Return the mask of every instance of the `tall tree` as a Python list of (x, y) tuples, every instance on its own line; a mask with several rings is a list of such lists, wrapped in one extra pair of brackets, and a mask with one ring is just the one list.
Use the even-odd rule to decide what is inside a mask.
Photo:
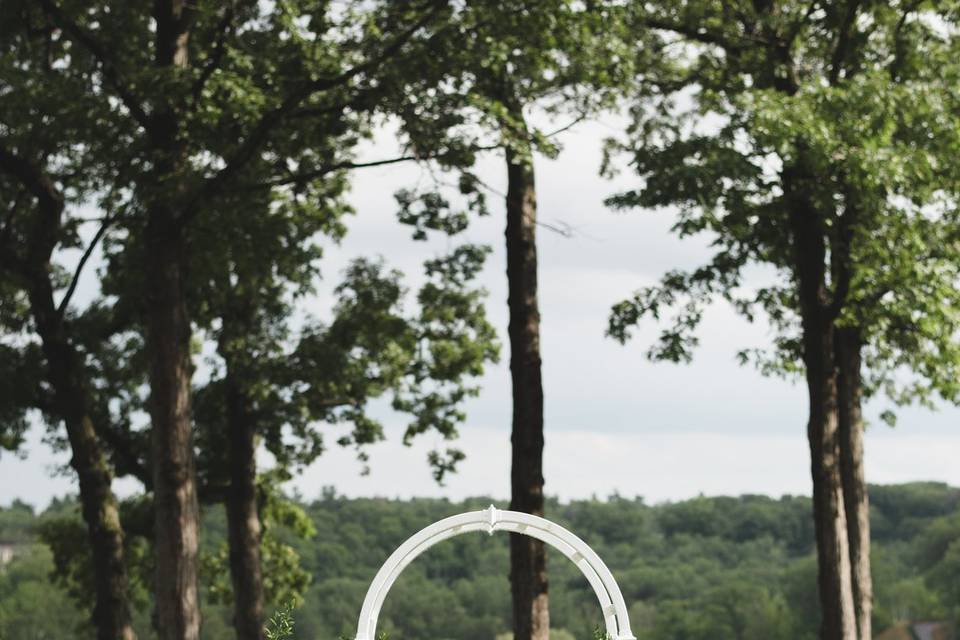
[[(112, 487), (113, 473), (107, 448), (99, 432), (102, 407), (110, 400), (97, 390), (97, 375), (88, 361), (89, 345), (103, 342), (108, 336), (88, 333), (83, 310), (73, 300), (84, 265), (111, 223), (108, 215), (85, 248), (82, 243), (82, 219), (69, 209), (96, 191), (93, 164), (74, 166), (79, 145), (97, 146), (96, 136), (104, 133), (83, 120), (83, 113), (92, 106), (88, 97), (78, 93), (79, 84), (62, 71), (70, 62), (70, 51), (33, 6), (11, 0), (0, 8), (5, 18), (0, 37), (3, 58), (0, 68), (6, 86), (0, 97), (0, 200), (5, 210), (0, 235), (0, 326), (5, 372), (2, 399), (4, 447), (17, 442), (26, 426), (25, 410), (39, 409), (52, 430), (63, 424), (71, 453), (70, 464), (78, 479), (83, 518), (92, 559), (92, 622), (100, 640), (133, 639), (123, 532)], [(63, 267), (66, 251), (81, 249), (82, 257), (71, 270)]]
[[(312, 179), (309, 193), (261, 194), (260, 199), (243, 190), (232, 207), (212, 212), (197, 223), (198, 259), (194, 260), (196, 317), (214, 336), (219, 362), (210, 382), (198, 391), (197, 418), (200, 429), (202, 485), (226, 504), (229, 536), (229, 564), (237, 636), (254, 639), (262, 636), (265, 595), (262, 562), (261, 489), (255, 455), (261, 442), (277, 462), (270, 474), (284, 480), (319, 457), (325, 444), (322, 426), (353, 425), (351, 430), (339, 433), (338, 444), (361, 448), (382, 438), (382, 428), (366, 409), (370, 399), (393, 393), (395, 407), (415, 415), (406, 438), (431, 428), (450, 439), (463, 416), (457, 405), (476, 390), (467, 384), (497, 352), (492, 329), (485, 320), (481, 293), (469, 287), (486, 254), (480, 248), (465, 246), (426, 265), (428, 282), (418, 295), (419, 317), (402, 312), (406, 294), (398, 273), (370, 260), (353, 262), (335, 293), (338, 299), (329, 326), (311, 320), (304, 330), (294, 331), (295, 300), (311, 291), (319, 274), (319, 236), (337, 239), (343, 234), (345, 178), (341, 175)], [(438, 475), (449, 469), (450, 461), (439, 452), (431, 457)], [(245, 207), (262, 207), (270, 211), (234, 218)]]
[[(532, 113), (578, 120), (605, 104), (623, 66), (614, 32), (615, 14), (612, 3), (536, 2), (518, 0), (507, 2), (470, 2), (452, 15), (453, 27), (436, 40), (435, 53), (420, 63), (415, 79), (400, 73), (397, 81), (406, 88), (393, 111), (402, 118), (404, 133), (416, 155), (437, 158), (441, 165), (465, 170), (459, 186), (476, 207), (477, 180), (468, 170), (479, 149), (503, 151), (507, 188), (504, 200), (512, 399), (511, 509), (542, 516), (544, 509), (544, 401), (538, 293), (537, 231), (538, 219), (534, 158), (537, 151), (551, 157), (560, 151), (547, 134), (529, 122)], [(544, 543), (522, 535), (512, 535), (510, 576), (516, 640), (545, 639), (549, 634), (548, 586)], [(436, 221), (449, 204), (432, 192), (424, 197), (424, 213)], [(408, 192), (400, 201), (408, 209), (413, 199)]]
[[(953, 366), (937, 367), (957, 350), (948, 337), (955, 326), (956, 296), (947, 292), (956, 274), (951, 202), (956, 192), (956, 172), (949, 149), (956, 139), (954, 99), (942, 72), (949, 68), (950, 42), (929, 21), (952, 24), (952, 14), (917, 4), (901, 6), (854, 2), (824, 4), (784, 2), (716, 6), (706, 2), (679, 5), (647, 5), (633, 16), (642, 33), (657, 32), (661, 52), (686, 44), (696, 53), (637, 82), (638, 105), (629, 147), (644, 186), (611, 199), (614, 206), (681, 207), (675, 231), (682, 237), (702, 232), (712, 235), (717, 252), (710, 264), (688, 273), (675, 272), (614, 308), (609, 333), (623, 341), (641, 317), (676, 312), (649, 356), (674, 361), (688, 359), (704, 304), (716, 295), (731, 300), (749, 319), (761, 306), (779, 330), (774, 357), (759, 358), (766, 372), (805, 371), (809, 400), (808, 428), (817, 538), (823, 639), (871, 637), (868, 507), (863, 470), (862, 396), (898, 384), (891, 370), (903, 365), (919, 374), (917, 380), (893, 392), (896, 399), (936, 392), (954, 398)], [(743, 285), (743, 269), (757, 262), (774, 266), (782, 280), (751, 294)], [(920, 321), (909, 308), (919, 303), (936, 322)], [(865, 384), (861, 359), (871, 374)], [(742, 352), (744, 362), (756, 353)]]
[[(405, 3), (392, 11), (392, 28), (384, 32), (331, 29), (340, 14), (326, 3), (282, 3), (270, 8), (251, 2), (226, 4), (165, 0), (146, 5), (96, 5), (53, 0), (41, 0), (46, 19), (71, 46), (70, 74), (83, 81), (82, 91), (100, 100), (87, 114), (88, 121), (109, 123), (118, 134), (113, 162), (120, 175), (103, 186), (115, 199), (128, 202), (135, 213), (126, 227), (135, 268), (144, 274), (138, 289), (126, 295), (144, 297), (139, 309), (147, 338), (152, 444), (151, 463), (155, 518), (157, 628), (161, 638), (197, 639), (200, 626), (197, 586), (198, 507), (191, 414), (191, 318), (188, 300), (192, 221), (232, 188), (249, 164), (263, 160), (272, 173), (260, 177), (265, 181), (287, 178), (291, 168), (310, 163), (309, 148), (291, 148), (288, 125), (294, 119), (303, 127), (322, 122), (324, 115), (359, 107), (376, 84), (371, 75), (384, 61), (400, 54), (412, 39), (421, 38), (446, 7), (442, 2)], [(290, 56), (290, 48), (307, 43), (311, 56)]]
[[(22, 181), (12, 192), (18, 192), (16, 199), (34, 200), (30, 203), (21, 202), (9, 215), (21, 219), (27, 230), (14, 244), (3, 247), (3, 277), (19, 285), (28, 302), (31, 330), (40, 340), (41, 354), (28, 347), (10, 373), (20, 379), (13, 386), (15, 398), (32, 401), (19, 408), (42, 408), (51, 425), (63, 421), (72, 453), (70, 463), (78, 478), (82, 508), (93, 559), (94, 581), (96, 592), (93, 620), (99, 638), (134, 638), (130, 617), (122, 528), (112, 486), (113, 475), (104, 445), (95, 428), (92, 403), (96, 401), (88, 389), (89, 382), (83, 362), (83, 352), (77, 345), (63, 307), (58, 307), (55, 298), (58, 286), (53, 255), (64, 234), (64, 197), (39, 164), (5, 148), (0, 148), (0, 168)], [(49, 392), (25, 394), (20, 383), (49, 385)], [(30, 360), (43, 360), (45, 371), (44, 376), (29, 375), (34, 368)], [(12, 236), (20, 236), (11, 227), (4, 229)], [(4, 298), (4, 306), (16, 299)]]

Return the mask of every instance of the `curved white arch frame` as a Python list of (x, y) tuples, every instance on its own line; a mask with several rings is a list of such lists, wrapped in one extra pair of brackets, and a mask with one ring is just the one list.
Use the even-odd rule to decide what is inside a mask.
[(497, 530), (524, 534), (539, 539), (557, 549), (577, 565), (593, 589), (600, 603), (608, 635), (613, 640), (636, 640), (630, 629), (627, 609), (620, 590), (611, 572), (599, 557), (585, 542), (568, 530), (543, 518), (519, 512), (497, 509), (491, 505), (488, 509), (451, 516), (426, 527), (408, 539), (394, 551), (377, 573), (366, 594), (359, 619), (356, 640), (374, 640), (379, 613), (388, 592), (401, 572), (418, 556), (430, 547), (450, 537), (473, 531), (485, 531), (491, 535)]

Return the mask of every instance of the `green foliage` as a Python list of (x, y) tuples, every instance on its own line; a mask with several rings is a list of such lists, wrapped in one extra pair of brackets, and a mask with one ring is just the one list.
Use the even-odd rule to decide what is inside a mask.
[[(5, 640), (65, 640), (72, 638), (91, 640), (94, 636), (86, 614), (65, 590), (47, 578), (54, 570), (54, 559), (49, 549), (43, 544), (29, 544), (18, 548), (17, 555), (10, 564), (0, 568), (0, 636)], [(7, 510), (1, 510), (0, 519), (6, 520)]]
[[(162, 267), (179, 273), (177, 292), (160, 307), (184, 304), (194, 357), (216, 348), (207, 373), (197, 376), (192, 413), (196, 423), (198, 492), (207, 503), (220, 501), (230, 481), (227, 435), (248, 427), (260, 444), (273, 454), (281, 482), (322, 453), (325, 426), (347, 425), (337, 442), (360, 448), (382, 437), (380, 425), (367, 411), (369, 401), (393, 393), (395, 407), (413, 415), (407, 438), (432, 428), (451, 440), (465, 417), (460, 403), (476, 391), (473, 381), (497, 352), (493, 331), (484, 316), (483, 293), (470, 284), (486, 252), (467, 247), (445, 268), (427, 264), (428, 282), (413, 313), (403, 307), (407, 293), (398, 275), (375, 260), (361, 260), (347, 269), (329, 327), (313, 320), (301, 331), (296, 303), (312, 292), (320, 275), (321, 241), (339, 241), (345, 232), (347, 174), (357, 142), (369, 135), (370, 115), (388, 98), (392, 85), (379, 76), (386, 67), (402, 68), (422, 52), (450, 12), (444, 3), (394, 3), (373, 15), (367, 3), (283, 1), (274, 5), (201, 2), (165, 7), (185, 14), (169, 23), (158, 5), (90, 6), (70, 0), (35, 2), (3, 1), (0, 68), (6, 90), (0, 92), (0, 199), (6, 212), (0, 230), (0, 373), (17, 381), (0, 391), (0, 446), (14, 448), (21, 442), (28, 410), (41, 409), (53, 430), (61, 426), (42, 378), (36, 328), (19, 316), (35, 283), (25, 283), (21, 258), (44, 254), (25, 271), (51, 277), (50, 297), (63, 299), (56, 334), (77, 351), (79, 389), (72, 405), (87, 411), (117, 475), (136, 475), (149, 493), (154, 478), (146, 423), (148, 352), (164, 351), (145, 339), (144, 324), (156, 285), (149, 276), (158, 234), (184, 249)], [(310, 582), (288, 537), (308, 532), (310, 523), (261, 489), (265, 591), (268, 598), (297, 601)], [(58, 579), (81, 599), (93, 597), (91, 559), (76, 513), (45, 523), (42, 534), (56, 554)], [(82, 248), (78, 207), (100, 214), (91, 252), (101, 243), (105, 266), (97, 273), (100, 297), (77, 310), (69, 306), (71, 275), (57, 265), (64, 250)], [(69, 206), (64, 220), (36, 219), (35, 188), (8, 167), (15, 154), (40, 176), (32, 182), (55, 185)], [(221, 605), (229, 599), (222, 578), (226, 549), (208, 544), (204, 555), (208, 598)], [(150, 562), (138, 548), (129, 550), (136, 566), (133, 588), (152, 583)], [(463, 455), (451, 449), (429, 454), (439, 480)], [(164, 64), (166, 28), (186, 30), (172, 39), (190, 45)], [(149, 547), (149, 527), (125, 539)]]
[[(32, 523), (31, 532), (52, 553), (53, 561), (49, 574), (50, 579), (55, 582), (58, 588), (69, 595), (82, 610), (92, 610), (94, 606), (95, 590), (92, 556), (87, 528), (82, 518), (79, 505), (71, 500), (53, 500), (47, 510)], [(152, 523), (149, 503), (143, 500), (131, 499), (120, 504), (121, 512), (127, 531), (124, 541), (124, 552), (129, 571), (129, 595), (132, 607), (144, 609), (149, 606), (152, 588), (154, 567), (150, 539), (152, 535)]]
[[(404, 436), (405, 442), (431, 429), (448, 439), (456, 437), (456, 428), (466, 417), (461, 408), (462, 401), (478, 392), (472, 381), (483, 372), (484, 363), (497, 360), (499, 349), (493, 328), (486, 319), (484, 304), (485, 291), (472, 285), (489, 249), (465, 244), (445, 256), (425, 262), (426, 281), (417, 293), (415, 314), (403, 310), (407, 293), (397, 271), (387, 270), (381, 261), (359, 260), (352, 263), (336, 293), (338, 299), (330, 325), (314, 322), (304, 331), (294, 351), (276, 372), (278, 388), (301, 410), (295, 413), (333, 424), (346, 423), (353, 425), (352, 431), (337, 440), (341, 446), (355, 446), (363, 459), (362, 447), (383, 437), (380, 423), (366, 412), (369, 400), (391, 394), (393, 408), (413, 416)], [(430, 461), (439, 480), (459, 457), (459, 453), (431, 454)], [(281, 460), (289, 459), (288, 449), (275, 449), (276, 438), (267, 440), (267, 446)]]
[[(696, 331), (708, 303), (725, 299), (749, 321), (764, 313), (775, 330), (772, 350), (745, 349), (737, 355), (769, 374), (794, 375), (800, 370), (800, 316), (791, 211), (803, 209), (806, 221), (817, 220), (826, 246), (824, 299), (841, 327), (857, 327), (863, 337), (866, 393), (884, 392), (895, 402), (928, 401), (935, 395), (956, 400), (960, 354), (956, 341), (960, 304), (955, 283), (960, 275), (955, 202), (960, 191), (960, 166), (955, 161), (960, 129), (954, 79), (958, 74), (954, 42), (944, 34), (956, 27), (956, 12), (941, 5), (840, 2), (821, 7), (791, 0), (772, 3), (658, 2), (631, 6), (629, 21), (643, 64), (638, 64), (627, 140), (610, 143), (609, 150), (626, 152), (639, 178), (638, 187), (608, 199), (615, 208), (676, 209), (675, 234), (682, 238), (703, 233), (715, 250), (714, 258), (697, 270), (667, 273), (657, 285), (646, 287), (612, 309), (608, 333), (623, 342), (645, 316), (662, 322), (662, 331), (647, 355), (656, 360), (688, 361), (697, 343)], [(744, 285), (744, 274), (760, 265), (772, 268), (773, 277), (759, 287)]]
[(292, 638), (295, 624), (292, 614), (293, 608), (292, 604), (278, 609), (268, 621), (264, 631), (267, 640), (285, 640)]
[(449, 202), (438, 193), (434, 192), (419, 194), (410, 190), (404, 189), (397, 192), (394, 196), (399, 206), (398, 220), (403, 224), (414, 226), (413, 239), (418, 240), (425, 240), (427, 236), (427, 230), (438, 230), (452, 236), (461, 232), (467, 228), (469, 219), (466, 211), (458, 210), (452, 210)]
[[(432, 186), (424, 189), (402, 189), (396, 194), (400, 221), (413, 227), (413, 237), (422, 240), (430, 229), (458, 233), (468, 226), (469, 214), (487, 215), (486, 192), (490, 190), (473, 172), (478, 153), (497, 149), (519, 164), (530, 164), (535, 152), (553, 158), (561, 151), (550, 130), (528, 123), (527, 118), (534, 112), (547, 115), (552, 122), (549, 127), (561, 130), (616, 103), (616, 90), (628, 79), (632, 59), (622, 37), (623, 9), (618, 2), (578, 2), (570, 0), (481, 0), (451, 4), (452, 11), (411, 74), (408, 69), (396, 69), (391, 79), (396, 85), (381, 109), (399, 119), (401, 142), (414, 158), (458, 175), (454, 189), (435, 174)], [(388, 10), (395, 2), (379, 2), (380, 12)]]
[(1, 511), (2, 515), (0, 519), (0, 540), (10, 544), (24, 544), (32, 540), (36, 517), (31, 506), (19, 500), (14, 500), (9, 506)]
[[(311, 574), (303, 567), (301, 557), (293, 543), (313, 540), (316, 535), (315, 527), (301, 506), (282, 495), (275, 483), (277, 474), (266, 474), (259, 477), (258, 488), (261, 528), (260, 554), (265, 604), (292, 610), (303, 605), (304, 595), (311, 581)], [(201, 557), (203, 582), (210, 602), (225, 607), (233, 605), (233, 594), (229, 571), (229, 549), (225, 532), (226, 526), (221, 509), (212, 509), (206, 517), (205, 526), (212, 530), (203, 533), (204, 549)]]
[[(95, 240), (102, 243), (107, 267), (97, 274), (103, 297), (80, 311), (70, 309), (70, 339), (82, 346), (98, 428), (110, 436), (118, 475), (133, 474), (150, 486), (142, 414), (145, 401), (146, 361), (142, 336), (146, 220), (158, 206), (168, 211), (187, 239), (185, 292), (191, 317), (203, 333), (194, 338), (199, 350), (206, 338), (216, 343), (221, 369), (197, 392), (198, 443), (211, 445), (222, 434), (226, 370), (256, 409), (264, 440), (282, 466), (295, 467), (317, 456), (323, 447), (313, 427), (335, 413), (356, 426), (351, 442), (365, 443), (376, 437), (378, 427), (361, 410), (310, 410), (273, 384), (297, 340), (289, 325), (295, 299), (311, 292), (319, 275), (320, 239), (339, 240), (345, 232), (347, 176), (356, 144), (369, 134), (370, 115), (391, 98), (392, 82), (380, 76), (406, 67), (423, 53), (450, 14), (444, 3), (393, 3), (374, 13), (366, 2), (350, 2), (345, 5), (287, 0), (275, 6), (202, 2), (188, 5), (189, 61), (184, 67), (156, 65), (157, 28), (149, 5), (89, 6), (70, 1), (35, 3), (5, 0), (0, 72), (11, 91), (2, 92), (1, 150), (18, 153), (61, 186), (68, 203), (103, 214), (95, 220), (82, 220), (70, 206), (61, 229), (49, 229), (56, 243), (55, 264), (64, 249), (78, 248), (81, 226), (103, 222)], [(29, 324), (24, 322), (24, 283), (10, 275), (6, 258), (0, 268), (0, 321), (3, 331), (3, 374), (21, 382), (0, 392), (0, 446), (15, 447), (21, 440), (26, 410), (45, 407), (36, 390), (47, 391), (35, 375), (42, 365)], [(1, 254), (30, 245), (32, 199), (8, 170), (0, 171), (0, 202), (18, 214), (4, 219)], [(202, 446), (201, 482), (215, 494), (223, 485), (223, 447)], [(384, 385), (368, 379), (346, 401), (382, 394)], [(65, 291), (71, 279), (55, 265), (54, 296)], [(320, 401), (339, 403), (340, 396)]]
[[(499, 360), (499, 346), (493, 326), (487, 321), (484, 307), (485, 289), (470, 287), (490, 251), (489, 247), (476, 245), (462, 245), (444, 256), (426, 261), (425, 268), (427, 280), (416, 295), (421, 311), (414, 325), (418, 348), (403, 390), (394, 397), (393, 407), (414, 416), (403, 438), (407, 444), (417, 435), (433, 429), (448, 440), (456, 437), (458, 424), (467, 418), (460, 408), (463, 399), (478, 395), (479, 387), (468, 382), (483, 373), (484, 362)], [(442, 481), (444, 474), (452, 470), (463, 455), (454, 449), (445, 452), (431, 451), (430, 460), (437, 480)]]
[[(549, 516), (578, 534), (597, 551), (615, 574), (630, 610), (632, 628), (639, 639), (815, 640), (819, 615), (810, 500), (806, 498), (704, 497), (653, 506), (615, 496), (605, 501), (548, 502)], [(396, 546), (421, 527), (450, 514), (484, 508), (490, 501), (478, 498), (459, 503), (437, 500), (345, 499), (328, 489), (313, 503), (289, 503), (297, 521), (304, 513), (317, 536), (307, 539), (280, 525), (271, 526), (278, 539), (295, 551), (312, 580), (298, 601), (274, 599), (278, 611), (268, 628), (279, 634), (293, 632), (300, 638), (352, 637), (362, 600), (375, 572)], [(870, 487), (876, 600), (875, 624), (879, 630), (908, 620), (956, 618), (960, 612), (955, 578), (960, 568), (960, 490), (939, 483)], [(470, 535), (456, 537), (435, 547), (405, 569), (385, 603), (378, 629), (393, 638), (454, 637), (469, 640), (491, 640), (510, 630), (507, 536)], [(36, 547), (47, 559), (39, 563), (25, 555), (0, 573), (0, 637), (11, 637), (11, 621), (36, 616), (51, 640), (75, 638), (74, 627), (85, 618), (59, 582), (49, 579), (54, 564), (45, 546)], [(551, 624), (559, 637), (595, 638), (601, 619), (592, 590), (574, 565), (551, 553)], [(231, 637), (229, 608), (213, 603), (211, 590), (204, 588), (204, 639), (218, 640)], [(220, 548), (227, 533), (222, 509), (205, 511), (202, 543), (205, 554)], [(30, 511), (22, 507), (0, 510), (0, 531), (21, 529)], [(149, 638), (149, 603), (138, 601), (138, 629)], [(38, 607), (52, 600), (58, 602), (56, 616), (43, 616)], [(39, 518), (51, 518), (72, 507), (64, 503)]]
[[(926, 584), (938, 595), (941, 604), (955, 622), (960, 623), (960, 586), (957, 581), (957, 576), (960, 569), (960, 516), (953, 513), (939, 518), (921, 534), (917, 552), (921, 567), (927, 570)], [(924, 594), (926, 598), (931, 596)]]
[(39, 369), (42, 361), (35, 346), (20, 350), (0, 343), (0, 379), (4, 380), (4, 384), (0, 386), (0, 450), (4, 449), (16, 451), (22, 443), (28, 426), (27, 412), (29, 408), (38, 406), (39, 396), (37, 387), (42, 373)]

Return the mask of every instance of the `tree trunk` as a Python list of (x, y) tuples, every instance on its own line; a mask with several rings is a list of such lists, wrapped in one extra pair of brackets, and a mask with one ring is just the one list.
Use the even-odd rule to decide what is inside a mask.
[(200, 624), (198, 589), (198, 552), (199, 514), (196, 485), (190, 402), (191, 361), (190, 346), (191, 329), (186, 306), (183, 273), (185, 261), (182, 232), (171, 212), (161, 207), (150, 210), (146, 233), (148, 295), (147, 300), (147, 330), (150, 371), (154, 498), (155, 508), (156, 597), (158, 633), (161, 640), (198, 640)]
[(88, 409), (88, 395), (84, 387), (80, 356), (67, 339), (62, 321), (53, 301), (53, 291), (45, 270), (34, 277), (30, 292), (31, 306), (49, 370), (48, 374), (54, 391), (57, 412), (64, 421), (72, 453), (70, 464), (77, 474), (82, 513), (87, 529), (93, 564), (95, 599), (93, 618), (98, 640), (135, 640), (136, 636), (132, 628), (128, 592), (128, 578), (124, 557), (123, 534), (116, 501), (112, 491), (112, 474)]
[[(190, 319), (186, 303), (186, 248), (181, 209), (184, 196), (182, 172), (187, 163), (180, 130), (179, 106), (172, 95), (169, 103), (159, 101), (151, 118), (152, 130), (148, 133), (156, 156), (156, 168), (147, 184), (141, 185), (148, 207), (145, 233), (146, 315), (147, 339), (150, 372), (155, 531), (157, 632), (161, 640), (198, 640), (200, 627), (198, 580), (199, 515), (192, 430), (191, 399)], [(189, 64), (188, 47), (193, 5), (182, 0), (156, 0), (153, 4), (155, 27), (155, 60), (157, 67), (185, 69)]]
[(17, 267), (26, 284), (31, 311), (47, 365), (47, 375), (53, 391), (55, 410), (65, 425), (72, 452), (70, 464), (78, 476), (80, 500), (93, 560), (94, 596), (93, 623), (99, 640), (134, 640), (136, 636), (131, 625), (127, 570), (124, 559), (123, 532), (112, 487), (113, 475), (91, 417), (89, 392), (85, 384), (82, 357), (70, 341), (64, 320), (54, 301), (51, 259), (61, 231), (64, 201), (61, 193), (40, 167), (0, 146), (0, 169), (20, 182), (37, 199), (37, 218), (33, 227), (25, 261)]
[[(539, 328), (540, 320), (537, 296), (536, 203), (532, 156), (507, 148), (506, 155), (508, 176), (506, 237), (509, 317), (510, 363), (513, 400), (512, 435), (511, 510), (543, 516), (544, 506), (542, 463), (544, 441), (543, 432), (543, 399)], [(549, 636), (549, 616), (545, 550), (543, 542), (521, 534), (511, 534), (511, 586), (515, 640), (547, 640)], [(513, 125), (526, 129), (521, 107), (512, 111)]]
[(838, 415), (841, 468), (849, 543), (853, 594), (859, 640), (871, 640), (872, 598), (873, 594), (871, 579), (869, 501), (864, 469), (864, 423), (861, 409), (862, 393), (861, 364), (861, 339), (857, 328), (838, 328), (835, 338), (838, 378)]
[(264, 598), (260, 551), (261, 535), (261, 524), (258, 511), (256, 480), (256, 430), (247, 395), (230, 370), (229, 360), (227, 366), (227, 414), (229, 434), (229, 464), (230, 483), (226, 502), (228, 525), (229, 559), (234, 601), (234, 626), (238, 640), (263, 640), (263, 624)]
[[(813, 481), (813, 504), (818, 556), (820, 599), (823, 617), (821, 629), (821, 640), (856, 640), (856, 630), (846, 518), (840, 468), (837, 414), (837, 394), (836, 379), (831, 367), (812, 364), (819, 357), (815, 355), (807, 360), (807, 379), (810, 403), (810, 415), (808, 425), (808, 437), (811, 456), (811, 470)], [(814, 343), (825, 353), (828, 348), (832, 331), (822, 331), (804, 341)]]
[(826, 228), (822, 216), (813, 205), (808, 195), (814, 182), (792, 167), (786, 167), (783, 176), (785, 196), (789, 211), (794, 249), (794, 269), (801, 311), (803, 352), (809, 400), (808, 437), (813, 485), (813, 509), (817, 546), (820, 602), (822, 611), (821, 640), (856, 640), (856, 624), (853, 600), (849, 549), (840, 462), (837, 404), (837, 377), (833, 354), (834, 326), (826, 284)]

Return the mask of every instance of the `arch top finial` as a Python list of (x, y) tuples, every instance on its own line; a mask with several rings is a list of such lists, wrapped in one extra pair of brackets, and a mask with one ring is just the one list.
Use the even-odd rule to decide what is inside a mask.
[(495, 508), (496, 507), (492, 504), (487, 508), (488, 522), (488, 535), (492, 536), (495, 531), (496, 525), (498, 523), (500, 514), (499, 510)]

